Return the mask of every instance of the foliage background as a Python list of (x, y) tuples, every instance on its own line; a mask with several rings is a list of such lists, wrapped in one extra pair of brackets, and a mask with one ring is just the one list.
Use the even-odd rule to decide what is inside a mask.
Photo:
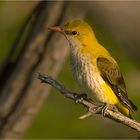
[[(76, 104), (60, 95), (56, 90), (52, 89), (52, 90), (42, 108), (34, 121), (32, 126), (27, 133), (24, 138), (136, 138), (140, 135), (136, 131), (129, 128), (120, 124), (107, 119), (104, 119), (97, 115), (91, 117), (84, 120), (79, 120), (78, 117), (86, 112), (85, 108), (81, 106)], [(140, 96), (139, 91), (140, 93), (140, 85), (139, 87), (140, 80), (139, 61), (134, 61), (135, 59), (130, 57), (127, 54), (127, 50), (126, 46), (122, 49), (121, 43), (116, 40), (110, 33), (97, 22), (96, 18), (94, 19), (87, 15), (85, 19), (91, 24), (100, 43), (106, 47), (116, 59), (120, 66), (125, 79), (129, 96), (135, 103), (139, 107), (140, 105), (139, 100)], [(0, 2), (0, 15), (1, 19), (0, 26), (0, 64), (5, 57), (23, 22), (26, 17), (31, 9), (34, 2), (30, 2), (26, 1), (27, 2)], [(78, 87), (76, 85), (72, 76), (71, 70), (69, 64), (69, 57), (63, 67), (58, 79), (60, 81), (73, 90), (78, 91)], [(140, 120), (140, 111), (133, 115), (136, 120)], [(13, 61), (16, 59), (16, 55), (20, 49), (19, 47), (15, 53), (15, 57), (10, 60)], [(41, 86), (40, 82), (37, 86)], [(121, 30), (119, 30), (119, 31), (121, 35)], [(61, 50), (61, 46), (59, 46)]]

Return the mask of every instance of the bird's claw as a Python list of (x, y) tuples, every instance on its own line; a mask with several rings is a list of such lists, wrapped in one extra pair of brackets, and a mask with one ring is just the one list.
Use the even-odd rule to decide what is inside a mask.
[(77, 103), (84, 99), (88, 100), (87, 99), (87, 94), (83, 94), (85, 93), (81, 94), (75, 94), (76, 102)]
[(107, 109), (116, 110), (116, 107), (110, 104), (108, 104), (104, 103), (104, 104), (100, 106), (97, 110), (99, 113), (100, 111), (103, 118), (106, 116), (106, 111)]
[(116, 110), (118, 109), (114, 106), (113, 105), (104, 103), (104, 104), (98, 106), (94, 106), (88, 109), (88, 112), (80, 117), (78, 118), (80, 119), (84, 119), (92, 115), (93, 114), (101, 114), (101, 115), (103, 119), (106, 115), (106, 110), (108, 109), (112, 110)]

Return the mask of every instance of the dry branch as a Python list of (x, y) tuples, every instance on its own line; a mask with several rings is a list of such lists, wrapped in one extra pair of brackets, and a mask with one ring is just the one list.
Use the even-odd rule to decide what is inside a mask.
[[(140, 132), (140, 123), (135, 120), (129, 118), (120, 113), (118, 110), (111, 108), (106, 108), (104, 113), (106, 117), (115, 121), (119, 122)], [(78, 94), (74, 92), (73, 92), (60, 83), (49, 76), (43, 75), (44, 74), (39, 74), (38, 78), (40, 79), (42, 83), (46, 83), (50, 85), (60, 91), (60, 93), (61, 93), (66, 97), (75, 101), (77, 101), (77, 97), (80, 95)], [(101, 106), (97, 105), (92, 102), (87, 99), (89, 98), (83, 98), (80, 100), (78, 100), (78, 104), (79, 103), (83, 105), (88, 108), (89, 112), (83, 116), (79, 118), (81, 118), (81, 119), (85, 118), (94, 114), (99, 114), (103, 115), (102, 114)]]

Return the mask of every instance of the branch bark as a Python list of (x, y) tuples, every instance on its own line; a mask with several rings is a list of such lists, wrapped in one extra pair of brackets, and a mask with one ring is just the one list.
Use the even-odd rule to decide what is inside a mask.
[[(39, 74), (38, 77), (38, 79), (40, 79), (42, 83), (46, 83), (57, 89), (58, 91), (66, 97), (73, 100), (77, 102), (78, 101), (78, 103), (83, 105), (88, 108), (89, 112), (83, 116), (79, 118), (81, 118), (81, 119), (85, 118), (94, 114), (98, 114), (102, 115), (102, 111), (101, 106), (97, 105), (94, 103), (89, 101), (88, 98), (83, 98), (79, 100), (78, 99), (77, 101), (77, 97), (80, 95), (78, 94), (74, 92), (73, 92), (60, 83), (49, 76), (41, 74)], [(135, 120), (129, 118), (120, 113), (118, 110), (111, 108), (106, 108), (104, 113), (106, 117), (115, 121), (123, 124), (136, 130), (140, 132), (140, 123)]]

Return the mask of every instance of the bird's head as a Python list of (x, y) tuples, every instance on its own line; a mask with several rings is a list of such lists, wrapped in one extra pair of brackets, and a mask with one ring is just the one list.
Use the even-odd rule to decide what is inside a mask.
[(93, 32), (91, 26), (90, 28), (89, 24), (84, 21), (80, 20), (71, 20), (67, 22), (64, 26), (65, 27), (55, 26), (57, 27), (52, 27), (50, 28), (52, 31), (59, 32), (63, 33), (71, 45), (71, 46), (76, 47), (83, 46), (87, 46), (91, 43), (96, 42), (95, 36)]

